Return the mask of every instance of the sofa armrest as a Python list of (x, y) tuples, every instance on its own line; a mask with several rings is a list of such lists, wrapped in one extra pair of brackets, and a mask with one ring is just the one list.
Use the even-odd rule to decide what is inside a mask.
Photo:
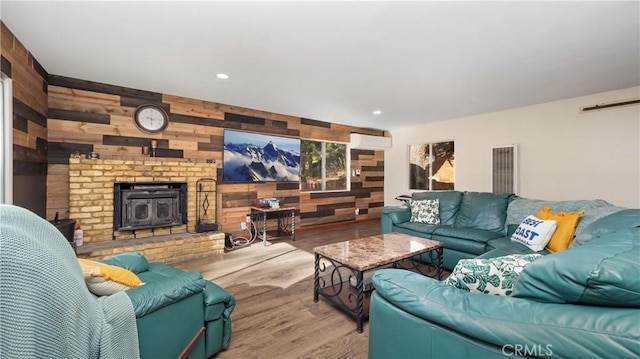
[[(222, 342), (216, 341), (219, 344), (221, 349), (225, 349), (229, 347), (232, 332), (231, 321), (231, 314), (235, 308), (236, 302), (235, 298), (223, 288), (212, 282), (207, 281), (204, 293), (205, 322), (212, 323), (218, 321), (222, 321)], [(210, 324), (207, 324), (208, 336), (212, 335), (216, 335), (217, 331), (210, 331)], [(208, 355), (211, 354), (209, 344), (207, 348)], [(218, 348), (212, 352), (217, 352)]]
[[(206, 283), (204, 299), (205, 311), (205, 320), (216, 320), (221, 316), (226, 319), (228, 319), (235, 308), (236, 300), (231, 294), (221, 287), (214, 283), (207, 281)], [(224, 308), (219, 312), (213, 308), (220, 304)]]
[(136, 316), (138, 318), (198, 293), (203, 292), (205, 286), (205, 282), (200, 273), (194, 272), (182, 272), (166, 278), (148, 283), (136, 288), (131, 289), (126, 292), (134, 306)]
[(411, 211), (409, 207), (405, 206), (387, 206), (382, 209), (381, 218), (381, 233), (388, 233), (392, 232), (393, 225), (400, 223), (406, 222), (410, 221), (411, 217)]
[(444, 283), (409, 271), (393, 269), (377, 270), (373, 277), (373, 283), (377, 294), (399, 308), (420, 318), (499, 347), (518, 344), (523, 345), (549, 347), (555, 357), (637, 357), (640, 353), (640, 348), (637, 343), (640, 339), (640, 329), (636, 324), (640, 316), (638, 309), (542, 303), (519, 298), (472, 293), (455, 288)]
[(382, 208), (382, 214), (387, 216), (391, 219), (394, 224), (406, 222), (410, 221), (411, 217), (411, 209), (407, 206), (387, 206)]

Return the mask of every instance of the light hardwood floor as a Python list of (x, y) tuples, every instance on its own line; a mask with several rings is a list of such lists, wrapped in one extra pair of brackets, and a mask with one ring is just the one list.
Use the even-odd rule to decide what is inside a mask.
[(313, 248), (320, 245), (380, 234), (379, 221), (368, 221), (358, 223), (311, 230), (296, 233), (296, 242), (287, 237), (274, 240), (266, 247), (258, 240), (249, 246), (233, 250), (222, 255), (193, 261), (175, 264), (177, 268), (201, 272), (205, 279), (213, 281), (233, 294), (238, 303), (232, 315), (233, 331), (230, 347), (215, 357), (220, 359), (233, 358), (345, 358), (354, 359), (367, 357), (368, 335), (368, 323), (364, 323), (364, 333), (357, 334), (355, 320), (321, 298), (317, 304), (313, 300), (313, 269), (314, 263)]

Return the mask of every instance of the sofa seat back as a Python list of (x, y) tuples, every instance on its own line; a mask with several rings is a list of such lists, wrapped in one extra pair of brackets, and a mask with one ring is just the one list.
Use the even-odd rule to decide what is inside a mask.
[(510, 229), (515, 229), (528, 215), (535, 215), (544, 207), (548, 207), (554, 212), (575, 212), (585, 210), (585, 213), (581, 216), (575, 231), (575, 235), (578, 236), (584, 231), (589, 224), (598, 219), (623, 209), (623, 208), (614, 206), (606, 201), (597, 199), (593, 200), (557, 201), (552, 201), (521, 198), (517, 198), (510, 202), (507, 211), (506, 225), (505, 228)]
[[(432, 192), (417, 192), (412, 194), (412, 200), (438, 199), (439, 203), (439, 217), (441, 225), (459, 228), (467, 228), (480, 229), (498, 232), (502, 232), (504, 229), (508, 204), (515, 196), (508, 194), (495, 194), (483, 192), (437, 191)], [(395, 220), (401, 219), (396, 215), (393, 216)]]
[[(575, 248), (560, 252), (550, 254), (530, 264), (522, 272), (514, 289), (513, 296), (546, 303), (565, 303), (640, 308), (640, 223), (638, 227), (620, 229), (595, 238)], [(640, 209), (625, 211), (632, 216), (640, 218)], [(612, 217), (624, 217), (626, 213), (623, 213)]]
[(458, 191), (437, 191), (433, 192), (417, 192), (412, 194), (412, 200), (439, 199), (439, 215), (441, 224), (450, 226), (454, 225), (456, 217), (458, 213), (461, 201), (462, 201), (463, 193)]
[(503, 232), (505, 225), (508, 205), (513, 196), (509, 194), (497, 194), (482, 192), (464, 192), (458, 213), (453, 227), (460, 228), (468, 228), (479, 229), (497, 232)]
[(578, 234), (576, 232), (576, 237), (569, 248), (576, 248), (588, 242), (593, 239), (601, 237), (607, 234), (627, 229), (632, 229), (640, 227), (640, 215), (637, 209), (628, 209), (618, 210), (620, 207), (604, 207), (594, 210), (598, 210), (604, 208), (617, 211), (612, 214), (599, 218), (591, 223), (582, 231)]

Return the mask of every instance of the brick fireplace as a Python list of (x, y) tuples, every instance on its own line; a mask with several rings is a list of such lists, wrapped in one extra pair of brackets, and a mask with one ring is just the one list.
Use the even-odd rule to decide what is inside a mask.
[[(146, 251), (153, 255), (149, 260), (174, 261), (195, 258), (224, 251), (224, 233), (212, 233), (195, 234), (196, 214), (196, 181), (202, 178), (216, 178), (216, 168), (215, 164), (152, 158), (141, 160), (93, 159), (79, 159), (71, 158), (69, 162), (69, 186), (70, 190), (69, 207), (70, 217), (83, 227), (85, 245), (78, 250), (79, 256), (101, 258), (127, 250)], [(114, 231), (114, 187), (121, 183), (126, 183), (125, 188), (142, 188), (151, 184), (170, 189), (178, 184), (184, 184), (186, 188), (186, 212), (184, 216), (186, 224), (172, 223), (168, 226), (149, 226), (132, 230), (125, 227)], [(162, 247), (171, 247), (174, 253), (168, 255)]]

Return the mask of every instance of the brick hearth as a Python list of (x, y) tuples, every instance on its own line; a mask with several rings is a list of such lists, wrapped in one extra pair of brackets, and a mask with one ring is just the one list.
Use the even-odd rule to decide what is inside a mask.
[(77, 257), (95, 260), (99, 260), (126, 252), (135, 251), (140, 253), (146, 257), (148, 261), (167, 263), (172, 263), (186, 261), (198, 258), (202, 258), (215, 254), (220, 254), (224, 253), (224, 233), (218, 232), (211, 232), (207, 233), (185, 233), (121, 241), (104, 241), (86, 244), (77, 248)]

